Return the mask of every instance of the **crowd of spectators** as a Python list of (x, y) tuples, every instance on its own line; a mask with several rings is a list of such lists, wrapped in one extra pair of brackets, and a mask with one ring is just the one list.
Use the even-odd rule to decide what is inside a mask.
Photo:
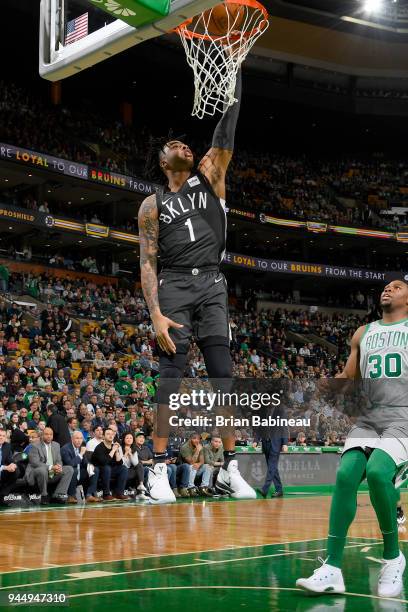
[(233, 205), (273, 215), (295, 218), (303, 221), (312, 220), (338, 225), (372, 226), (385, 229), (396, 230), (408, 223), (407, 214), (387, 214), (392, 206), (405, 207), (407, 203), (407, 192), (406, 188), (408, 167), (405, 161), (381, 159), (370, 160), (348, 159), (322, 160), (300, 156), (296, 158), (282, 155), (239, 151), (234, 157), (227, 179), (228, 183), (229, 200)]
[[(141, 295), (109, 286), (98, 286), (78, 280), (56, 279), (49, 283), (41, 279), (38, 284), (39, 295), (47, 304), (44, 308), (1, 302), (0, 307), (0, 431), (0, 445), (10, 440), (12, 453), (8, 465), (16, 465), (2, 481), (2, 495), (12, 490), (17, 480), (40, 491), (42, 503), (48, 503), (51, 494), (54, 502), (76, 503), (77, 485), (81, 483), (87, 502), (99, 501), (98, 486), (105, 501), (128, 500), (130, 490), (141, 500), (146, 500), (145, 483), (148, 469), (152, 462), (151, 438), (159, 370), (156, 341), (146, 306)], [(343, 368), (353, 330), (363, 321), (355, 315), (310, 313), (304, 310), (290, 311), (281, 308), (267, 311), (235, 310), (231, 314), (233, 372), (236, 379), (279, 379), (288, 386), (287, 407), (289, 417), (300, 412), (312, 420), (305, 439), (308, 445), (341, 445), (351, 423), (336, 401), (325, 398), (315, 389), (319, 379), (332, 377)], [(214, 495), (213, 482), (222, 447), (219, 431), (201, 432), (201, 436), (183, 426), (171, 433), (167, 460), (169, 477), (176, 496)], [(205, 365), (197, 344), (192, 342), (185, 374), (190, 386), (199, 382), (209, 386)], [(93, 303), (106, 305), (106, 318), (78, 331), (74, 318), (76, 307)], [(236, 444), (257, 446), (257, 433), (250, 428), (236, 431)], [(290, 339), (290, 333), (316, 335), (315, 341), (301, 342)], [(288, 432), (292, 443), (296, 445), (303, 428), (295, 427)], [(131, 315), (132, 326), (124, 324), (122, 316)], [(45, 442), (41, 452), (37, 449), (39, 437)], [(318, 337), (328, 340), (327, 348)]]
[(96, 164), (101, 167), (113, 171), (128, 171), (127, 160), (131, 160), (135, 166), (143, 159), (142, 143), (146, 142), (144, 133), (137, 134), (125, 127), (121, 122), (97, 113), (94, 105), (89, 113), (86, 108), (77, 109), (66, 106), (53, 106), (50, 101), (37, 97), (27, 90), (13, 83), (0, 81), (0, 139), (8, 143), (55, 155), (62, 158), (88, 164)]
[[(0, 460), (3, 467), (0, 488), (0, 497), (13, 490), (19, 478), (22, 487), (36, 487), (46, 505), (51, 494), (55, 502), (77, 503), (77, 485), (81, 483), (86, 501), (127, 501), (132, 490), (139, 500), (146, 500), (145, 478), (152, 463), (152, 434), (159, 365), (156, 340), (142, 292), (82, 280), (34, 275), (13, 274), (1, 277), (1, 292), (31, 295), (45, 307), (0, 301)], [(287, 385), (287, 416), (301, 414), (310, 418), (310, 429), (290, 428), (289, 439), (295, 445), (341, 445), (351, 423), (339, 398), (328, 398), (319, 392), (318, 380), (332, 378), (343, 369), (354, 330), (371, 316), (342, 312), (328, 314), (303, 308), (256, 310), (256, 294), (231, 311), (233, 377), (258, 381), (276, 379)], [(271, 154), (237, 151), (228, 179), (229, 201), (235, 206), (275, 215), (340, 224), (366, 225), (396, 229), (408, 221), (402, 216), (382, 215), (394, 203), (404, 208), (407, 201), (406, 177), (408, 169), (405, 162), (382, 160), (313, 160)], [(12, 84), (0, 82), (0, 140), (116, 171), (142, 173), (147, 134), (124, 126), (119, 121), (63, 107), (57, 108)], [(222, 445), (219, 431), (195, 433), (182, 426), (171, 434), (166, 459), (170, 483), (177, 497), (213, 496), (213, 482), (222, 460)], [(55, 254), (49, 256), (49, 265), (98, 274), (104, 271), (95, 258)], [(190, 386), (197, 381), (209, 385), (203, 357), (196, 343), (192, 341), (185, 374)], [(58, 212), (58, 205), (39, 202), (27, 192), (22, 200), (10, 191), (10, 202), (46, 214)], [(250, 428), (235, 431), (237, 445), (257, 447), (257, 433)], [(371, 297), (358, 292), (350, 298), (350, 306), (368, 310), (373, 306)], [(104, 222), (103, 212), (87, 212), (89, 222)], [(273, 295), (276, 301), (289, 302), (288, 295)], [(21, 254), (26, 261), (32, 258), (30, 247)], [(127, 231), (137, 231), (134, 223), (128, 221)], [(9, 254), (20, 258), (13, 245)], [(89, 321), (85, 326), (78, 325), (76, 319)]]
[[(79, 276), (75, 278), (67, 278), (28, 273), (29, 274), (13, 273), (8, 277), (8, 290), (13, 294), (27, 294), (36, 299), (55, 307), (62, 307), (74, 317), (107, 322), (106, 325), (119, 325), (124, 322), (142, 326), (145, 331), (152, 331), (151, 323), (145, 324), (149, 317), (145, 302), (139, 289), (134, 290), (119, 288), (112, 284), (100, 284), (84, 279)], [(34, 306), (30, 311), (33, 316), (39, 315)], [(59, 261), (60, 268), (65, 267), (65, 261)]]
[[(126, 323), (138, 323), (148, 317), (148, 312), (140, 289), (121, 288), (113, 284), (98, 284), (94, 281), (87, 280), (78, 276), (74, 278), (64, 278), (62, 271), (60, 276), (35, 273), (9, 273), (6, 265), (0, 265), (0, 283), (3, 269), (7, 274), (7, 287), (12, 294), (28, 294), (44, 303), (48, 302), (54, 306), (64, 306), (72, 316), (98, 321), (110, 316)], [(306, 304), (314, 298), (296, 292), (262, 291), (245, 288), (238, 299), (237, 288), (229, 287), (231, 301), (235, 309), (246, 314), (257, 309), (258, 300), (267, 300), (274, 303), (291, 304)], [(339, 304), (338, 295), (315, 296), (314, 300), (319, 302), (320, 306), (339, 307), (339, 312), (344, 308), (360, 310), (360, 316), (372, 310), (375, 298), (373, 293), (364, 293), (359, 290), (354, 293), (350, 292)], [(299, 321), (306, 317), (318, 322), (323, 315), (316, 305), (308, 308), (300, 307), (290, 315)], [(67, 258), (55, 256), (55, 266), (61, 269), (75, 269), (67, 266)], [(94, 257), (82, 261), (80, 269), (90, 271), (95, 264)], [(330, 320), (336, 321), (341, 314), (335, 313)]]
[[(238, 148), (228, 175), (228, 199), (231, 204), (255, 211), (295, 218), (344, 225), (371, 226), (396, 230), (407, 224), (407, 215), (403, 213), (388, 214), (393, 205), (404, 208), (408, 198), (407, 177), (408, 167), (406, 161), (382, 157), (354, 159), (349, 158), (315, 159), (304, 156), (285, 156), (268, 152), (244, 151)], [(88, 163), (94, 163), (111, 170), (137, 175), (143, 178), (143, 172), (149, 135), (146, 130), (123, 125), (120, 121), (97, 115), (94, 108), (91, 113), (64, 106), (56, 107), (44, 100), (39, 99), (15, 84), (0, 82), (0, 140), (53, 154), (60, 157)], [(38, 204), (32, 196), (24, 205), (52, 210), (46, 203)], [(100, 208), (87, 215), (100, 220), (104, 215)], [(67, 210), (66, 203), (59, 203), (63, 210)], [(130, 224), (128, 230), (133, 231), (134, 227)]]
[[(332, 370), (332, 362), (347, 355), (353, 330), (373, 318), (365, 307), (365, 296), (359, 291), (351, 296), (352, 305), (360, 304), (361, 313), (343, 311), (327, 313), (316, 308), (307, 309), (300, 307), (293, 310), (282, 308), (256, 311), (256, 299), (240, 301), (238, 306), (231, 310), (232, 352), (240, 375), (275, 376), (277, 370), (282, 374), (287, 367), (287, 377), (310, 376), (313, 368), (313, 377), (337, 374), (338, 369)], [(115, 332), (115, 349), (119, 348), (126, 354), (128, 347), (133, 356), (149, 346), (154, 349), (154, 334), (147, 307), (140, 289), (130, 290), (106, 284), (99, 284), (79, 278), (68, 279), (31, 274), (25, 275), (14, 273), (9, 277), (9, 290), (13, 293), (27, 293), (48, 305), (49, 312), (64, 312), (65, 319), (82, 318), (99, 324), (91, 338), (100, 341), (107, 334)], [(313, 341), (302, 346), (286, 339), (291, 332), (305, 336), (313, 334), (315, 339), (322, 338), (332, 347), (332, 351)], [(192, 344), (191, 355), (192, 372), (205, 371), (201, 353), (196, 344)], [(31, 316), (38, 317), (40, 313), (35, 305), (30, 308)], [(139, 335), (129, 334), (126, 324), (137, 329)], [(20, 334), (26, 335), (28, 330), (24, 329)], [(88, 359), (95, 358), (90, 352)], [(84, 347), (90, 345), (88, 339)]]

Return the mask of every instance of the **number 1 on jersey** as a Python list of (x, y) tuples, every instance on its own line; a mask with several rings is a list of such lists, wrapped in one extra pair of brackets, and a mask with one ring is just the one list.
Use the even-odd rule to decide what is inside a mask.
[(196, 240), (193, 228), (191, 219), (189, 218), (185, 223), (185, 224), (188, 228), (189, 229), (190, 239), (192, 242)]

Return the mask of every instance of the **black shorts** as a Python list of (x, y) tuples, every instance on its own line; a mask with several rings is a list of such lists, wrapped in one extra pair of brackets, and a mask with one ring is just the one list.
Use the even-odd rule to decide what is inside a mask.
[(193, 335), (201, 349), (207, 345), (221, 344), (229, 346), (230, 342), (227, 284), (224, 275), (217, 270), (207, 271), (198, 271), (195, 275), (191, 272), (181, 272), (174, 270), (163, 270), (158, 276), (158, 289), (159, 303), (162, 314), (185, 327), (179, 329), (171, 328), (169, 334), (176, 346), (178, 354), (188, 352), (190, 341)]

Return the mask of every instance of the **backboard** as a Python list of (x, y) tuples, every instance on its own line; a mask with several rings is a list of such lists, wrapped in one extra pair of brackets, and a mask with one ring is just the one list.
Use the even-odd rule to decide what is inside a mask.
[[(171, 0), (169, 14), (139, 28), (132, 27), (116, 17), (117, 14), (126, 10), (121, 8), (120, 0), (41, 0), (40, 23), (39, 73), (42, 77), (51, 81), (61, 80), (75, 74), (146, 40), (165, 34), (187, 19), (218, 4), (221, 0)], [(104, 4), (105, 10), (99, 9), (98, 4)]]

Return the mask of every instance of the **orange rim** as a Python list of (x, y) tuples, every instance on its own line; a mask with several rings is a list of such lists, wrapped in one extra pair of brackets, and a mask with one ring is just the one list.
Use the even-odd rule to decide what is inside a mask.
[[(261, 3), (256, 0), (223, 0), (225, 4), (236, 4), (260, 10), (262, 13), (264, 18), (257, 27), (245, 32), (241, 32), (235, 35), (230, 32), (229, 39), (232, 40), (238, 40), (242, 35), (245, 37), (250, 37), (255, 33), (266, 28), (268, 21), (268, 13), (265, 7)], [(194, 21), (195, 17), (193, 17), (188, 19), (171, 31), (176, 32), (186, 38), (193, 39), (195, 38), (205, 40), (219, 40), (225, 38), (226, 34), (218, 36), (212, 36), (191, 31), (186, 28)]]

